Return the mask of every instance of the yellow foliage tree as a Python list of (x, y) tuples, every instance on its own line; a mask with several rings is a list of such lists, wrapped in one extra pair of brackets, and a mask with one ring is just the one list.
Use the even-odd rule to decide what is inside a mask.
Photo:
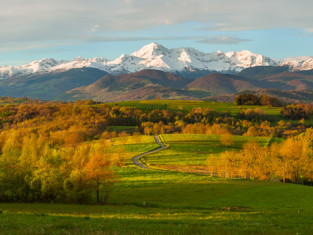
[[(102, 204), (106, 202), (115, 182), (116, 182), (117, 178), (113, 171), (109, 169), (110, 165), (110, 160), (106, 158), (101, 154), (96, 152), (92, 152), (90, 156), (89, 162), (85, 165), (86, 180), (90, 182), (90, 185), (92, 185), (92, 188), (95, 192), (96, 190), (97, 204)], [(100, 193), (104, 193), (101, 196)]]
[(234, 140), (233, 136), (229, 133), (230, 134), (221, 135), (220, 141), (223, 146), (228, 147), (232, 146), (234, 142)]

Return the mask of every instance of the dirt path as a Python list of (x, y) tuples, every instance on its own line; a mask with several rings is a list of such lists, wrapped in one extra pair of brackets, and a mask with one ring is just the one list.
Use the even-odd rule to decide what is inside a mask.
[(166, 146), (162, 144), (158, 137), (158, 136), (155, 135), (154, 138), (156, 142), (160, 147), (157, 149), (144, 153), (143, 153), (132, 158), (132, 162), (133, 161), (135, 165), (144, 169), (150, 169), (141, 163), (139, 161), (140, 158), (147, 155), (160, 151), (166, 148)]

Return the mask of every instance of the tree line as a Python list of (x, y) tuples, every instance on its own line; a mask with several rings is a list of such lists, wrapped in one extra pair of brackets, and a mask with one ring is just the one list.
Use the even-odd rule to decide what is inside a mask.
[[(186, 113), (181, 111), (159, 110), (160, 109), (145, 111), (132, 107), (104, 104), (96, 104), (91, 101), (80, 102), (75, 103), (53, 102), (33, 102), (17, 105), (10, 105), (0, 106), (0, 131), (5, 132), (11, 129), (17, 129), (28, 134), (33, 132), (43, 137), (52, 139), (53, 146), (72, 145), (89, 140), (113, 137), (119, 135), (125, 135), (128, 133), (119, 133), (110, 129), (113, 126), (132, 126), (136, 127), (128, 132), (137, 134), (190, 133), (210, 133), (210, 129), (220, 126), (233, 134), (245, 134), (255, 136), (261, 135), (274, 136), (284, 136), (293, 135), (303, 132), (306, 128), (304, 120), (297, 124), (288, 122), (289, 117), (284, 111), (283, 115), (288, 119), (279, 121), (275, 119), (275, 116), (267, 115), (264, 110), (258, 107), (254, 109), (242, 109), (237, 115), (233, 115), (229, 112), (218, 112), (207, 107), (203, 108), (195, 108)], [(313, 106), (307, 105), (295, 105), (298, 111), (304, 109), (307, 116), (312, 115)], [(0, 149), (4, 142), (0, 133)], [(296, 116), (299, 118), (305, 120), (302, 116)], [(275, 121), (278, 125), (274, 126)], [(295, 113), (289, 110), (288, 112)]]
[(90, 203), (96, 201), (99, 205), (106, 202), (115, 182), (119, 180), (111, 167), (115, 165), (121, 165), (126, 154), (123, 150), (114, 148), (105, 141), (101, 141), (93, 144), (84, 143), (75, 147), (61, 148), (53, 148), (50, 140), (36, 134), (24, 135), (16, 130), (10, 130), (6, 135), (0, 159), (0, 201), (47, 202), (67, 202)]
[(259, 96), (249, 93), (251, 94), (241, 94), (234, 99), (233, 103), (237, 105), (259, 105), (266, 106), (279, 107), (283, 106), (283, 103), (278, 99), (277, 98), (268, 96), (263, 94), (264, 95)]
[(309, 128), (301, 135), (295, 137), (291, 137), (281, 143), (274, 143), (269, 146), (261, 147), (256, 141), (251, 141), (244, 144), (241, 151), (225, 151), (218, 156), (214, 155), (209, 156), (207, 160), (207, 167), (211, 175), (228, 178), (246, 178), (260, 180), (279, 180), (283, 182), (289, 181), (294, 182), (298, 182), (313, 183), (313, 129)]
[[(241, 94), (234, 99), (233, 103), (237, 105), (258, 105), (265, 106), (278, 107), (282, 107), (280, 112), (283, 118), (284, 118), (292, 120), (307, 119), (311, 114), (312, 116), (313, 110), (312, 105), (306, 104), (307, 105), (301, 104), (283, 104), (283, 103), (279, 101), (279, 99), (265, 95), (258, 96), (253, 94)], [(245, 116), (244, 113), (240, 116), (243, 117)], [(262, 115), (258, 115), (258, 117), (262, 117)]]

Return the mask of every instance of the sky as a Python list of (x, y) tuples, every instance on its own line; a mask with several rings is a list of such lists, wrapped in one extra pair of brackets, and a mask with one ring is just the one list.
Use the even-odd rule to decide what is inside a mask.
[(192, 47), (206, 53), (220, 50), (224, 52), (247, 50), (273, 58), (281, 59), (286, 57), (303, 56), (313, 56), (313, 0), (307, 0), (165, 0), (39, 0), (9, 0), (0, 2), (0, 65), (19, 65), (43, 58), (54, 58), (58, 60), (72, 60), (79, 56), (87, 58), (102, 57), (113, 60), (123, 54), (129, 54), (152, 42), (156, 42), (168, 48)]

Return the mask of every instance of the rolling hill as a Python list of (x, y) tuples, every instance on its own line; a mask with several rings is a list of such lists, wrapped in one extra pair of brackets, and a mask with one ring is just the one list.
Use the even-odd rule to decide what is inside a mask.
[(13, 78), (0, 80), (0, 94), (3, 96), (39, 98), (45, 100), (55, 100), (74, 101), (78, 99), (92, 99), (98, 101), (108, 101), (112, 102), (126, 100), (146, 100), (159, 98), (164, 99), (190, 99), (195, 100), (223, 96), (217, 100), (228, 100), (234, 94), (247, 91), (261, 91), (267, 94), (271, 91), (275, 91), (273, 96), (280, 98), (285, 102), (312, 102), (310, 92), (313, 88), (313, 75), (312, 71), (289, 71), (284, 67), (280, 67), (260, 66), (262, 67), (247, 68), (236, 74), (209, 73), (197, 78), (188, 78), (172, 73), (151, 69), (145, 69), (138, 72), (125, 74), (113, 75), (99, 69), (93, 68), (78, 68), (65, 71), (55, 71), (47, 73), (40, 73), (18, 76)]
[(102, 101), (138, 100), (139, 99), (155, 99), (156, 97), (165, 98), (197, 98), (188, 95), (188, 92), (182, 90), (185, 86), (191, 82), (192, 80), (181, 77), (174, 74), (156, 70), (142, 70), (142, 71), (130, 74), (124, 74), (115, 76), (113, 75), (107, 75), (88, 86), (79, 87), (67, 92), (58, 98), (63, 100), (84, 99), (92, 99)]
[(0, 92), (1, 96), (5, 96), (20, 97), (24, 96), (33, 98), (37, 98), (45, 100), (51, 100), (69, 90), (73, 89), (77, 87), (88, 85), (96, 81), (107, 74), (106, 72), (97, 69), (91, 68), (82, 68), (78, 69), (74, 69), (63, 72), (53, 72), (41, 74), (41, 73), (32, 74), (25, 76), (20, 76), (10, 79), (6, 79), (0, 80)]

